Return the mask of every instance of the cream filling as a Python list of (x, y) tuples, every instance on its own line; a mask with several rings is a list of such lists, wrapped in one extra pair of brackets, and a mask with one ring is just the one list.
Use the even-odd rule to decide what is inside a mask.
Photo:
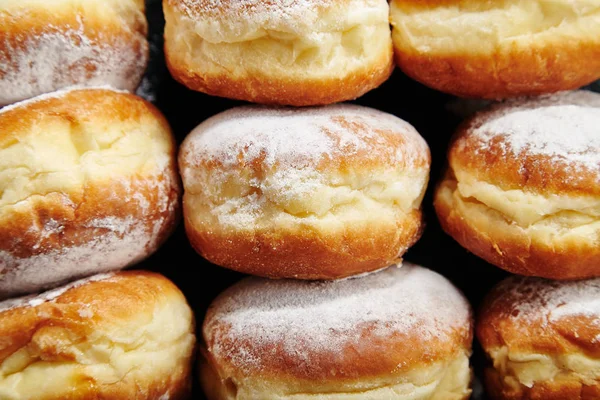
[(516, 388), (521, 385), (531, 388), (538, 382), (552, 381), (567, 376), (572, 379), (576, 379), (587, 385), (595, 385), (600, 377), (600, 360), (591, 358), (580, 353), (551, 355), (530, 353), (512, 352), (506, 347), (500, 347), (489, 351), (494, 367), (504, 378), (505, 384)]
[(427, 168), (409, 174), (396, 171), (371, 171), (365, 174), (336, 174), (327, 175), (312, 171), (275, 171), (265, 178), (245, 177), (240, 174), (228, 174), (218, 179), (211, 177), (214, 172), (196, 171), (195, 176), (186, 180), (185, 204), (188, 211), (186, 214), (190, 220), (205, 223), (213, 223), (217, 221), (221, 226), (242, 229), (249, 227), (267, 228), (274, 225), (283, 226), (295, 226), (299, 223), (313, 225), (325, 224), (332, 229), (343, 228), (342, 223), (353, 222), (383, 220), (394, 222), (397, 215), (406, 215), (420, 208), (429, 177)]
[(53, 117), (49, 115), (44, 117), (43, 122), (33, 125), (29, 131), (0, 142), (0, 214), (9, 211), (9, 207), (36, 195), (45, 195), (51, 193), (83, 193), (85, 186), (91, 182), (106, 181), (113, 179), (130, 179), (131, 175), (150, 176), (163, 173), (171, 161), (172, 144), (169, 137), (158, 124), (153, 124), (144, 129), (134, 125), (71, 122), (64, 116)]
[(595, 0), (566, 1), (548, 0), (500, 0), (491, 2), (471, 1), (461, 1), (445, 2), (440, 6), (420, 5), (416, 6), (408, 2), (393, 0), (391, 4), (391, 20), (394, 27), (393, 35), (395, 44), (404, 50), (445, 55), (460, 55), (465, 53), (486, 55), (497, 51), (500, 46), (513, 49), (517, 47), (531, 51), (532, 46), (551, 46), (565, 40), (586, 40), (597, 43), (600, 41), (600, 4)]
[[(0, 365), (0, 399), (7, 400), (58, 398), (66, 397), (79, 387), (110, 385), (124, 382), (126, 387), (143, 389), (145, 386), (156, 385), (166, 380), (175, 371), (180, 371), (185, 364), (190, 362), (195, 342), (191, 312), (184, 301), (180, 299), (168, 299), (165, 304), (156, 308), (150, 321), (126, 321), (121, 324), (104, 322), (86, 340), (73, 342), (69, 339), (70, 335), (66, 329), (56, 326), (41, 327), (30, 343), (5, 359)], [(44, 346), (59, 346), (64, 351), (68, 351), (75, 360), (45, 360), (43, 354)], [(57, 343), (42, 342), (38, 344), (36, 336), (41, 334), (47, 339), (51, 339)], [(80, 313), (83, 317), (93, 317), (93, 311), (85, 307)]]
[(445, 178), (438, 191), (438, 196), (443, 197), (466, 218), (479, 224), (498, 223), (527, 233), (541, 242), (548, 244), (561, 240), (566, 240), (582, 244), (584, 240), (592, 244), (596, 243), (600, 237), (600, 199), (588, 196), (553, 195), (547, 196), (520, 190), (503, 190), (499, 187), (464, 176), (459, 176), (459, 181), (449, 178)]
[(362, 18), (343, 19), (332, 21), (330, 26), (326, 23), (327, 15), (320, 19), (319, 25), (307, 26), (302, 31), (282, 24), (272, 27), (266, 27), (244, 21), (232, 21), (230, 25), (235, 26), (235, 32), (228, 32), (232, 28), (224, 23), (201, 19), (195, 20), (165, 7), (166, 29), (166, 45), (170, 57), (194, 70), (198, 70), (207, 75), (226, 74), (234, 78), (242, 78), (249, 74), (271, 75), (306, 80), (306, 70), (310, 70), (310, 77), (314, 79), (339, 78), (359, 69), (369, 68), (374, 65), (380, 65), (382, 56), (388, 54), (391, 58), (391, 38), (386, 5), (384, 9), (367, 10)]
[(402, 374), (395, 375), (391, 378), (379, 380), (371, 380), (345, 384), (338, 382), (327, 384), (319, 381), (314, 388), (310, 383), (303, 384), (299, 383), (294, 387), (285, 381), (277, 382), (269, 382), (262, 379), (252, 378), (246, 378), (239, 381), (235, 378), (219, 379), (216, 371), (205, 362), (201, 367), (201, 376), (203, 384), (208, 393), (213, 394), (213, 400), (314, 400), (318, 399), (337, 400), (447, 400), (458, 400), (467, 399), (470, 395), (471, 372), (469, 366), (468, 354), (462, 353), (446, 363), (439, 363), (427, 368), (421, 368)]

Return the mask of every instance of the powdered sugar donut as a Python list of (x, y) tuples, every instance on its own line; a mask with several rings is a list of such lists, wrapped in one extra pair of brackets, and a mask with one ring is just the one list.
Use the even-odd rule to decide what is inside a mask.
[(500, 99), (518, 96), (531, 96), (580, 88), (600, 78), (600, 14), (597, 0), (560, 1), (544, 0), (481, 1), (476, 0), (391, 0), (390, 5), (390, 20), (393, 27), (393, 39), (398, 66), (408, 75), (430, 87), (459, 96), (492, 99)]
[(135, 96), (106, 89), (74, 89), (38, 97), (0, 110), (0, 297), (9, 297), (20, 293), (33, 292), (77, 277), (123, 268), (144, 258), (154, 251), (174, 227), (178, 210), (179, 186), (175, 162), (175, 145), (166, 121), (154, 107)]
[(600, 394), (600, 298), (600, 279), (594, 279), (570, 282), (549, 281), (537, 278), (513, 277), (499, 284), (488, 296), (482, 305), (480, 317), (477, 322), (477, 335), (491, 362), (486, 374), (488, 391), (493, 399), (566, 399), (581, 400), (598, 398)]
[(247, 273), (274, 278), (335, 279), (380, 269), (396, 261), (420, 236), (422, 225), (420, 204), (428, 182), (430, 159), (428, 146), (412, 126), (396, 117), (376, 110), (350, 105), (337, 105), (323, 108), (283, 109), (248, 107), (229, 110), (202, 123), (187, 137), (180, 150), (179, 161), (185, 188), (184, 209), (186, 228), (192, 245), (206, 258), (216, 264)]
[(12, 103), (73, 85), (109, 85), (120, 89), (135, 90), (140, 80), (148, 62), (147, 23), (144, 16), (144, 0), (55, 0), (51, 1), (29, 0), (1, 0), (0, 5), (0, 105)]
[(201, 369), (201, 381), (210, 400), (289, 399), (321, 399), (336, 400), (367, 399), (378, 400), (467, 399), (470, 394), (469, 358), (471, 350), (472, 332), (470, 307), (458, 290), (442, 276), (419, 266), (406, 264), (399, 268), (393, 267), (362, 278), (330, 282), (314, 282), (249, 278), (233, 286), (218, 297), (208, 310), (203, 327), (205, 348)]
[(192, 89), (219, 96), (265, 104), (276, 104), (300, 106), (329, 104), (357, 98), (387, 80), (393, 68), (392, 42), (389, 21), (389, 8), (386, 0), (225, 0), (163, 0), (166, 21), (165, 32), (165, 50), (169, 69), (176, 79)]
[(600, 236), (600, 94), (584, 91), (576, 91), (526, 100), (514, 100), (496, 106), (475, 116), (460, 129), (449, 149), (449, 171), (436, 192), (435, 206), (444, 229), (466, 248), (489, 262), (515, 273), (557, 279), (570, 279), (600, 276), (600, 248), (597, 241)]
[(39, 399), (44, 400), (73, 399), (138, 399), (159, 400), (164, 399), (181, 400), (189, 398), (191, 379), (191, 363), (195, 343), (193, 314), (182, 293), (168, 280), (160, 275), (138, 271), (93, 276), (42, 294), (0, 302), (0, 399)]

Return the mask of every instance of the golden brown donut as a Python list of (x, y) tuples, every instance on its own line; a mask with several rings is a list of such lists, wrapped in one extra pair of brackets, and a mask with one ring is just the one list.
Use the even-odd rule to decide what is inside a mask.
[(600, 305), (600, 279), (565, 282), (552, 281), (528, 277), (511, 277), (494, 288), (482, 305), (477, 325), (477, 336), (490, 360), (490, 364), (485, 373), (488, 394), (495, 400), (527, 400), (531, 399), (558, 400), (590, 400), (600, 398)]
[(0, 302), (0, 399), (70, 400), (87, 399), (124, 400), (180, 400), (188, 398), (191, 381), (191, 365), (195, 341), (193, 315), (182, 293), (168, 280), (160, 275), (147, 272), (133, 271), (98, 275), (84, 279), (42, 294)]
[(489, 1), (467, 0), (392, 0), (390, 4), (396, 63), (406, 74), (432, 88), (459, 96), (494, 99), (541, 94), (576, 89), (600, 78), (600, 8), (597, 0), (559, 1), (551, 0), (503, 0)]
[(0, 105), (12, 103), (74, 85), (108, 85), (121, 89), (134, 90), (139, 83), (148, 61), (147, 25), (144, 0), (55, 0), (51, 1), (29, 0), (0, 0)]
[(247, 0), (243, 1), (231, 0), (222, 1), (208, 0), (163, 0), (166, 21), (165, 32), (165, 48), (168, 66), (174, 78), (191, 89), (213, 95), (260, 103), (302, 106), (329, 104), (357, 98), (387, 80), (393, 68), (393, 54), (389, 18), (389, 8), (386, 0)]
[(0, 299), (23, 293), (32, 293), (75, 278), (123, 268), (148, 256), (163, 242), (173, 229), (178, 217), (180, 187), (176, 169), (175, 144), (169, 127), (163, 116), (150, 104), (132, 95), (105, 89), (74, 89), (42, 96), (0, 109)]
[(406, 264), (399, 268), (395, 266), (365, 277), (329, 282), (315, 282), (249, 278), (223, 292), (209, 308), (203, 326), (204, 347), (200, 370), (201, 382), (209, 400), (310, 400), (365, 400), (460, 400), (469, 398), (471, 377), (469, 363), (472, 339), (472, 324), (469, 304), (455, 287), (443, 277), (422, 267)]
[(180, 149), (179, 162), (184, 184), (184, 218), (189, 239), (196, 250), (212, 263), (246, 273), (273, 278), (336, 279), (384, 268), (397, 260), (420, 236), (422, 229), (421, 202), (428, 182), (430, 159), (429, 147), (412, 126), (396, 117), (373, 109), (349, 105), (338, 105), (321, 108), (281, 109), (246, 107), (233, 109), (205, 121), (188, 136)]
[(444, 230), (467, 249), (490, 263), (514, 273), (556, 279), (573, 279), (600, 276), (600, 175), (600, 95), (591, 92), (577, 91), (531, 99), (507, 101), (476, 115), (460, 128), (450, 146), (448, 155), (449, 168), (435, 195), (435, 207)]

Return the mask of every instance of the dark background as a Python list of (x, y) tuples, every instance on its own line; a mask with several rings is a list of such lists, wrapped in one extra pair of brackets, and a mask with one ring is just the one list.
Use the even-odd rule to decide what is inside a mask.
[[(437, 271), (449, 278), (468, 298), (476, 311), (479, 303), (492, 286), (508, 274), (470, 254), (441, 231), (432, 206), (432, 191), (445, 165), (445, 152), (451, 135), (460, 121), (483, 102), (461, 100), (429, 89), (408, 78), (397, 69), (388, 82), (354, 102), (393, 114), (411, 123), (427, 141), (431, 149), (433, 161), (429, 188), (423, 203), (427, 227), (421, 240), (406, 254), (405, 259)], [(165, 115), (170, 123), (179, 144), (190, 131), (207, 118), (242, 103), (190, 91), (172, 79), (164, 63), (162, 34), (164, 25), (160, 0), (146, 0), (150, 30), (151, 62), (142, 86), (138, 93), (154, 103)], [(244, 276), (213, 265), (201, 258), (189, 245), (181, 223), (175, 233), (157, 253), (137, 267), (160, 272), (172, 280), (183, 290), (196, 314), (198, 329), (201, 325), (206, 308), (215, 296)], [(480, 374), (485, 359), (476, 342), (472, 361), (477, 378)], [(476, 378), (473, 399), (484, 400), (481, 388)], [(195, 379), (193, 399), (205, 399)], [(592, 88), (600, 92), (600, 83), (596, 83)]]

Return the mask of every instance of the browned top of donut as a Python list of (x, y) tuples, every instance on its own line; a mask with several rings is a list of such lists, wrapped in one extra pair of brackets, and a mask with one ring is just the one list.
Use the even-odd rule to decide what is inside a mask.
[(0, 109), (0, 148), (4, 147), (27, 132), (31, 127), (41, 123), (50, 123), (59, 119), (63, 121), (74, 125), (83, 124), (98, 124), (103, 125), (125, 123), (141, 123), (149, 119), (156, 119), (163, 127), (165, 132), (170, 132), (170, 128), (164, 116), (151, 104), (133, 94), (104, 87), (96, 88), (71, 88), (43, 95), (5, 107)]
[(565, 354), (582, 352), (591, 357), (600, 358), (600, 289), (600, 278), (580, 281), (552, 281), (536, 278), (512, 277), (502, 282), (491, 292), (483, 303), (477, 325), (477, 336), (486, 350), (506, 346), (513, 352), (544, 354)]
[(401, 268), (393, 268), (358, 279), (330, 282), (311, 282), (288, 280), (247, 279), (232, 287), (217, 298), (208, 311), (203, 328), (204, 337), (209, 356), (225, 376), (256, 376), (328, 381), (343, 381), (405, 372), (414, 368), (426, 367), (437, 361), (453, 357), (470, 348), (471, 334), (471, 315), (469, 305), (460, 293), (443, 277), (422, 267), (406, 264)]
[(449, 150), (449, 165), (456, 172), (463, 172), (480, 181), (484, 181), (500, 187), (505, 190), (518, 189), (543, 194), (550, 193), (599, 195), (600, 191), (600, 94), (586, 91), (574, 91), (532, 99), (513, 100), (493, 106), (464, 123), (455, 136)]
[[(128, 271), (119, 273), (97, 275), (42, 294), (4, 301), (0, 303), (0, 363), (21, 348), (36, 341), (36, 335), (55, 339), (57, 344), (52, 354), (41, 355), (50, 360), (71, 360), (76, 355), (68, 353), (75, 351), (67, 345), (67, 341), (77, 342), (77, 337), (83, 340), (94, 332), (98, 333), (117, 332), (131, 325), (138, 325), (152, 320), (156, 308), (163, 302), (176, 301), (185, 303), (185, 299), (177, 287), (167, 279), (157, 274), (139, 271)], [(44, 343), (44, 349), (49, 352), (52, 346), (48, 343)], [(67, 333), (72, 336), (63, 337)], [(59, 346), (63, 339), (63, 346)]]

